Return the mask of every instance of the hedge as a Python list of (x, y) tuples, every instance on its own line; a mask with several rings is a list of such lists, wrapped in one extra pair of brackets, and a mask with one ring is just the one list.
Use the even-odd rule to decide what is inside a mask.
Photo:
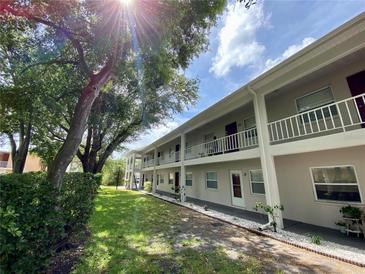
[(48, 182), (44, 173), (28, 173), (24, 174), (9, 174), (0, 176), (0, 273), (34, 273), (41, 272), (46, 266), (54, 251), (56, 244), (67, 237), (73, 231), (80, 230), (86, 223), (93, 209), (93, 201), (100, 183), (100, 178), (91, 174), (73, 173), (66, 174), (63, 187), (60, 193), (55, 190), (50, 182)]

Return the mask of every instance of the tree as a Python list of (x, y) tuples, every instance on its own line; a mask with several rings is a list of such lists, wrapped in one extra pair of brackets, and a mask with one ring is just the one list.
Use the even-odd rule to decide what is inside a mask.
[[(108, 90), (100, 94), (94, 103), (92, 111), (86, 132), (86, 136), (80, 146), (77, 155), (83, 165), (84, 172), (100, 173), (108, 157), (124, 143), (134, 138), (140, 132), (168, 117), (175, 112), (180, 112), (185, 106), (194, 102), (197, 96), (197, 81), (186, 79), (183, 75), (177, 74), (175, 70), (170, 70), (171, 64), (166, 61), (159, 58), (155, 58), (152, 53), (144, 53), (144, 63), (148, 64), (148, 68), (143, 70), (143, 77), (144, 110), (136, 102), (140, 101), (141, 88), (135, 76), (137, 72), (134, 66), (130, 63), (128, 69), (124, 69), (122, 80), (119, 84), (115, 84)], [(163, 73), (166, 77), (160, 77)]]
[[(57, 117), (53, 124), (64, 126), (59, 117), (59, 109), (66, 105), (73, 105), (69, 102), (74, 102), (80, 89), (77, 85), (77, 80), (71, 76), (75, 75), (72, 63), (62, 62), (63, 67), (56, 67), (43, 61), (45, 51), (41, 45), (42, 36), (33, 31), (33, 27), (23, 22), (12, 22), (3, 25), (0, 31), (0, 66), (1, 70), (0, 93), (0, 133), (7, 136), (11, 149), (14, 173), (22, 173), (31, 142), (37, 143), (37, 138), (43, 141), (47, 135), (56, 133), (48, 130), (53, 121)], [(58, 115), (49, 115), (56, 112)], [(38, 152), (33, 146), (32, 150)], [(47, 153), (51, 151), (48, 146)]]
[(25, 34), (28, 28), (25, 24), (14, 24), (1, 27), (0, 33), (0, 57), (1, 78), (0, 85), (0, 132), (6, 135), (11, 146), (12, 164), (13, 173), (22, 173), (25, 165), (33, 130), (33, 119), (37, 114), (37, 110), (33, 108), (39, 101), (39, 95), (33, 91), (39, 90), (39, 83), (33, 79), (34, 75), (34, 71), (23, 71), (25, 63), (29, 61), (34, 49), (30, 47), (32, 38), (29, 34)]
[(186, 68), (192, 58), (206, 47), (207, 30), (213, 25), (218, 15), (224, 8), (225, 1), (202, 0), (198, 1), (171, 1), (147, 0), (135, 1), (135, 5), (129, 7), (118, 0), (58, 1), (49, 1), (41, 0), (27, 1), (3, 0), (0, 5), (0, 11), (3, 19), (9, 20), (21, 18), (37, 25), (38, 29), (42, 27), (41, 31), (47, 34), (49, 50), (56, 53), (47, 62), (56, 64), (62, 61), (73, 61), (84, 78), (79, 80), (84, 84), (73, 111), (67, 136), (48, 169), (48, 176), (57, 188), (61, 188), (64, 174), (67, 167), (76, 153), (81, 142), (93, 104), (103, 88), (113, 79), (117, 78), (122, 64), (128, 52), (140, 48), (148, 48), (153, 51), (157, 51), (165, 58), (175, 63), (175, 70)]

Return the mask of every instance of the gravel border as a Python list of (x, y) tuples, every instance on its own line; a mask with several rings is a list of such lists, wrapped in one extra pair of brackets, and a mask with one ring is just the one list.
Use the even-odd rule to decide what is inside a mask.
[(208, 211), (201, 207), (194, 204), (185, 202), (183, 203), (176, 201), (176, 199), (159, 194), (149, 193), (145, 191), (140, 191), (144, 193), (163, 200), (195, 211), (205, 215), (222, 221), (248, 230), (256, 234), (278, 240), (287, 244), (294, 246), (332, 258), (348, 263), (362, 267), (365, 267), (365, 250), (347, 246), (323, 240), (319, 246), (312, 243), (310, 237), (305, 235), (295, 233), (283, 230), (280, 230), (276, 233), (269, 230), (263, 231), (259, 231), (258, 228), (261, 224), (255, 222), (232, 216), (210, 209)]

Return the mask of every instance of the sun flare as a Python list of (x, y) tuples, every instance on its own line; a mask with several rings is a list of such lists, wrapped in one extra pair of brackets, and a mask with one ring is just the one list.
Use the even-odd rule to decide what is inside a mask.
[(134, 0), (119, 0), (120, 3), (126, 6), (128, 6), (132, 5)]

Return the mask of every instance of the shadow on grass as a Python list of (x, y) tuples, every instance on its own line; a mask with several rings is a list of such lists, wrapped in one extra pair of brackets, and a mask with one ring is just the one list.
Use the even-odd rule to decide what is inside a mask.
[(96, 210), (91, 219), (90, 226), (92, 235), (80, 264), (75, 268), (75, 273), (272, 273), (278, 270), (295, 271), (303, 273), (329, 272), (327, 268), (309, 262), (305, 264), (294, 255), (280, 250), (266, 238), (257, 236), (238, 228), (234, 229), (228, 225), (205, 216), (136, 192), (126, 191), (118, 191), (104, 187), (98, 196), (96, 203)]

